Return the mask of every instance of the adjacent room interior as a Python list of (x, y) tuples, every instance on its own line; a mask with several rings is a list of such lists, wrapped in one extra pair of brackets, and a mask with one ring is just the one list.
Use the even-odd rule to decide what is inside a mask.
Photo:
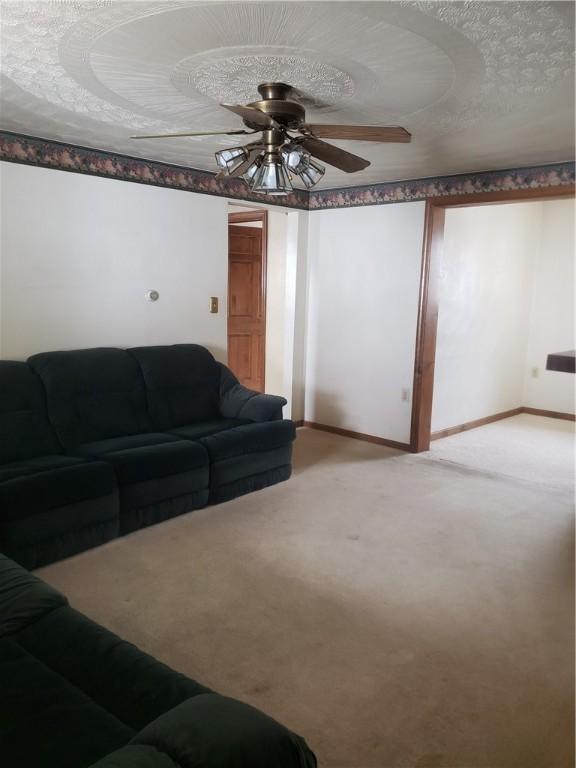
[(451, 208), (446, 211), (443, 253), (440, 269), (439, 306), (431, 431), (433, 440), (527, 409), (551, 415), (571, 412), (574, 391), (572, 379), (546, 368), (548, 354), (572, 347), (574, 343), (573, 310), (574, 261), (574, 209), (572, 200), (559, 200)]
[(0, 2), (3, 69), (0, 126), (0, 755), (10, 768), (568, 768), (574, 764), (574, 595), (575, 329), (574, 10), (571, 3), (357, 2)]

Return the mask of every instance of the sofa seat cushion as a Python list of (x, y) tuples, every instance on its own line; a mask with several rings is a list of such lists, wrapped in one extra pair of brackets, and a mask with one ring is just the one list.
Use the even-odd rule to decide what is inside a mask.
[(78, 453), (83, 456), (101, 456), (107, 453), (135, 448), (139, 448), (152, 445), (160, 445), (165, 443), (176, 442), (179, 438), (167, 433), (152, 433), (154, 432), (117, 437), (83, 444), (78, 448)]
[(206, 448), (213, 462), (236, 458), (245, 455), (263, 453), (275, 450), (291, 444), (296, 436), (296, 432), (294, 422), (290, 420), (279, 420), (270, 422), (254, 423), (237, 427), (202, 439), (202, 443)]
[(0, 483), (4, 481), (39, 473), (40, 472), (58, 469), (83, 464), (87, 461), (79, 457), (70, 457), (59, 455), (50, 455), (25, 460), (12, 462), (0, 466)]
[(55, 456), (28, 460), (5, 465), (0, 472), (0, 550), (25, 567), (35, 568), (106, 542), (118, 535), (119, 527), (118, 490), (113, 468), (107, 463), (71, 457)]
[(254, 423), (233, 428), (201, 439), (210, 457), (210, 499), (212, 503), (222, 502), (237, 496), (257, 490), (289, 478), (291, 471), (292, 443), (296, 435), (294, 422), (288, 420), (279, 420), (271, 422)]
[(0, 679), (2, 683), (2, 695), (0, 699), (0, 740), (3, 765), (25, 768), (83, 768), (127, 743), (134, 736), (134, 731), (93, 701), (84, 693), (37, 659), (10, 637), (0, 640)]
[(107, 496), (115, 492), (116, 486), (114, 475), (109, 465), (102, 462), (90, 461), (80, 458), (57, 456), (50, 456), (4, 465), (0, 470), (0, 526), (8, 520), (25, 518), (42, 513), (54, 508), (73, 504), (80, 501)]
[(209, 501), (209, 460), (205, 448), (199, 443), (181, 439), (177, 436), (157, 433), (139, 435), (110, 439), (83, 445), (80, 450), (110, 464), (117, 478), (119, 489), (120, 513), (120, 533), (125, 534), (202, 507)]
[(135, 447), (121, 447), (124, 443), (125, 438), (120, 438), (102, 441), (103, 447), (98, 443), (84, 444), (80, 451), (112, 464), (120, 486), (183, 473), (201, 468), (207, 468), (208, 461), (205, 449), (199, 444), (180, 439), (166, 434), (162, 442), (153, 442)]
[(170, 430), (172, 434), (188, 440), (195, 440), (215, 434), (231, 428), (248, 424), (252, 422), (245, 419), (227, 418), (221, 418), (190, 424)]

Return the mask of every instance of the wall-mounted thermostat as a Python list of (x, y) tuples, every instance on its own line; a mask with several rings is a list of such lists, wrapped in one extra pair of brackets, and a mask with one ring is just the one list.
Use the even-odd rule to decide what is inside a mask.
[(146, 292), (146, 299), (151, 302), (156, 302), (159, 298), (159, 292), (155, 290), (150, 290)]

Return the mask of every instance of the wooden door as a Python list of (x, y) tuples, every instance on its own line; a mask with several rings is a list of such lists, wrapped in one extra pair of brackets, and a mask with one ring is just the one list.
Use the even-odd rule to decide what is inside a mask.
[[(265, 246), (266, 228), (264, 218), (263, 227), (229, 225), (229, 279), (228, 302), (228, 365), (244, 386), (257, 391), (264, 392), (265, 350)], [(232, 214), (230, 218), (240, 216), (244, 214)], [(266, 211), (258, 215), (266, 217)]]

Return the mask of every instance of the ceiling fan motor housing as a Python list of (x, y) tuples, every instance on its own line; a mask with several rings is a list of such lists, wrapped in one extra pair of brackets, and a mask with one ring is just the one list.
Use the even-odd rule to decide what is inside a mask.
[[(287, 98), (293, 91), (292, 87), (284, 83), (265, 83), (258, 86), (258, 90), (263, 99), (251, 103), (247, 106), (257, 109), (273, 118), (279, 124), (287, 128), (295, 128), (305, 120), (305, 110), (300, 104)], [(259, 127), (247, 120), (243, 120), (248, 127), (257, 129)]]

